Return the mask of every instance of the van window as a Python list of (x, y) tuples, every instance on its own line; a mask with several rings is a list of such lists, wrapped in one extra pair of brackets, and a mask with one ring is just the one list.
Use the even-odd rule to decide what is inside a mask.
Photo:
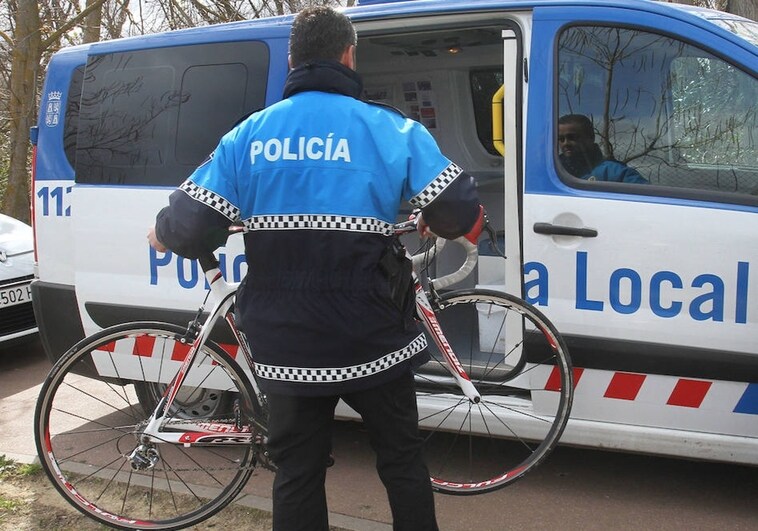
[(221, 137), (243, 116), (264, 107), (269, 57), (267, 45), (260, 42), (230, 42), (112, 53), (90, 57), (85, 70), (76, 146), (76, 181), (82, 183), (174, 186), (182, 182), (213, 149)]
[[(563, 31), (559, 40), (557, 97), (559, 109), (556, 144), (558, 166), (567, 182), (579, 182), (574, 179), (629, 182), (687, 189), (735, 193), (751, 196), (758, 194), (758, 80), (705, 50), (670, 37), (634, 29), (602, 26), (575, 26)], [(595, 140), (590, 142), (580, 126), (567, 126), (567, 122), (580, 123), (585, 116)], [(634, 173), (641, 179), (629, 178)]]
[(65, 156), (73, 168), (75, 164), (76, 144), (79, 116), (80, 101), (84, 72), (84, 65), (74, 69), (69, 87), (64, 119), (63, 139)]

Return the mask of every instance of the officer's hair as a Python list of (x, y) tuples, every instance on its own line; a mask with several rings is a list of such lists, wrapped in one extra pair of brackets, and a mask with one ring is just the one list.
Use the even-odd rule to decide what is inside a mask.
[(290, 37), (289, 50), (292, 68), (310, 62), (324, 60), (332, 60), (339, 61), (343, 53), (348, 46), (356, 44), (356, 32), (349, 18), (331, 8), (322, 6), (316, 6), (303, 9), (295, 18), (292, 27)]
[(595, 135), (593, 123), (587, 116), (580, 114), (568, 114), (560, 117), (558, 121), (559, 125), (565, 125), (572, 124), (578, 126), (583, 134), (588, 138), (593, 139)]

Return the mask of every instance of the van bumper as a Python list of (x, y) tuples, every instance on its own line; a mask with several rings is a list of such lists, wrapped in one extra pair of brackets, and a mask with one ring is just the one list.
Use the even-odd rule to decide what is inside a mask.
[(33, 307), (35, 317), (39, 330), (40, 339), (49, 360), (54, 363), (72, 346), (85, 337), (82, 323), (79, 312), (74, 286), (35, 280), (31, 284)]

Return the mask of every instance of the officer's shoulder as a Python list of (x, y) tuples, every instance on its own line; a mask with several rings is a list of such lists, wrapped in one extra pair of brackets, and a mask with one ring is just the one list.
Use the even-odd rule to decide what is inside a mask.
[(385, 110), (396, 114), (403, 118), (409, 118), (399, 109), (389, 104), (382, 102), (371, 100), (362, 100), (367, 104), (378, 107)]

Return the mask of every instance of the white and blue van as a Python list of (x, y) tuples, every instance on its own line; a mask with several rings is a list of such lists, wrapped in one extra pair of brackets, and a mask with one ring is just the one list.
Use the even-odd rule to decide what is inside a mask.
[[(492, 220), (502, 234), (508, 260), (482, 256), (476, 275), (465, 284), (495, 286), (530, 300), (552, 320), (568, 342), (575, 367), (576, 392), (572, 417), (562, 441), (571, 444), (758, 465), (758, 23), (720, 12), (646, 0), (447, 0), (363, 1), (346, 11), (358, 30), (358, 68), (364, 79), (366, 97), (392, 104), (426, 125), (449, 157), (477, 178), (480, 194)], [(292, 17), (275, 17), (78, 46), (58, 51), (48, 65), (37, 126), (31, 131), (36, 155), (33, 195), (37, 279), (33, 284), (35, 313), (47, 354), (53, 361), (82, 336), (116, 323), (152, 319), (186, 324), (202, 298), (203, 278), (197, 263), (150, 249), (145, 236), (172, 189), (184, 180), (241, 117), (280, 100), (287, 71), (287, 47)], [(603, 156), (638, 172), (642, 182), (611, 182), (574, 175), (559, 154), (559, 119), (568, 114), (588, 117)], [(227, 277), (239, 280), (246, 270), (240, 240), (232, 239), (219, 253)], [(445, 269), (456, 257), (443, 255), (439, 268)]]

